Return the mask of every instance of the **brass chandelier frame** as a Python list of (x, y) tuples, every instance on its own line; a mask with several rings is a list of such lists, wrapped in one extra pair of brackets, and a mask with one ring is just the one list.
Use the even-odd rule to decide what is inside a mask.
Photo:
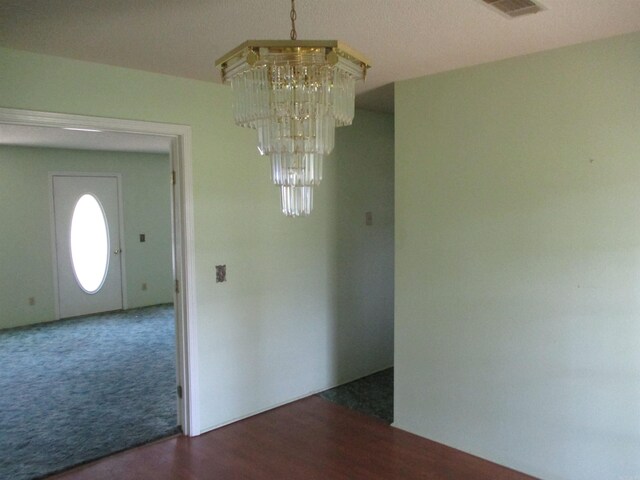
[(289, 53), (296, 54), (321, 50), (325, 51), (327, 64), (334, 65), (342, 59), (359, 66), (362, 79), (366, 78), (367, 69), (371, 67), (371, 63), (366, 57), (339, 40), (248, 40), (225, 54), (216, 61), (216, 66), (220, 68), (223, 82), (227, 82), (235, 72), (235, 67), (244, 61), (250, 66), (255, 65), (260, 59), (261, 49), (265, 49), (270, 53)]

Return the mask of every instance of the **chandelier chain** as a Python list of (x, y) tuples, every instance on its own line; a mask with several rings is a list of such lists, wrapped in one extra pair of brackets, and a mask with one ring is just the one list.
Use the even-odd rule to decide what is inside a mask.
[(292, 30), (291, 28), (290, 36), (291, 40), (296, 40), (297, 38), (297, 34), (295, 26), (295, 21), (297, 17), (297, 14), (295, 8), (295, 0), (291, 0), (291, 10), (290, 15)]

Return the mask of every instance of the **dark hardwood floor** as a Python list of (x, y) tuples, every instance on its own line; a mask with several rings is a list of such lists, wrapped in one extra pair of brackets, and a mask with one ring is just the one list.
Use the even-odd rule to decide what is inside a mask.
[(91, 480), (238, 479), (323, 479), (425, 479), (436, 480), (529, 479), (533, 478), (392, 427), (379, 420), (332, 403), (317, 396), (313, 396), (193, 438), (179, 436), (120, 453), (49, 478), (59, 480)]

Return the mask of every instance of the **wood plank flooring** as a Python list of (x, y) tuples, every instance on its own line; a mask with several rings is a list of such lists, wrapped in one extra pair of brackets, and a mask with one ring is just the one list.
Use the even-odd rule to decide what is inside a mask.
[(313, 396), (193, 438), (179, 436), (117, 454), (50, 478), (57, 480), (133, 480), (252, 479), (261, 480), (302, 479), (306, 480), (353, 479), (507, 480), (521, 480), (534, 478), (392, 427), (381, 421), (332, 403), (317, 396)]

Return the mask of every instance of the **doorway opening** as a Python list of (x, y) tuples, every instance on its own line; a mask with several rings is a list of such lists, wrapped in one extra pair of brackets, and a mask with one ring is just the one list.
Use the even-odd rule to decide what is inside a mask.
[[(171, 185), (172, 195), (169, 215), (171, 216), (171, 250), (173, 303), (175, 315), (175, 359), (177, 380), (175, 392), (179, 426), (186, 435), (194, 436), (200, 433), (197, 403), (197, 380), (195, 316), (195, 299), (193, 257), (193, 224), (191, 186), (190, 128), (183, 126), (49, 113), (6, 109), (0, 109), (0, 128), (46, 128), (52, 130), (63, 130), (67, 128), (82, 128), (98, 130), (108, 135), (126, 135), (146, 140), (152, 137), (161, 137), (167, 141), (170, 164), (170, 173), (165, 180)], [(110, 282), (109, 272), (116, 270), (109, 267), (119, 266), (123, 253), (117, 231), (113, 238), (107, 237), (105, 246), (98, 237), (89, 241), (96, 250), (92, 256), (101, 251), (107, 258), (93, 278), (86, 279), (81, 267), (74, 268), (74, 256), (82, 257), (82, 251), (68, 245), (61, 249), (70, 256), (70, 283), (82, 288), (85, 297), (98, 298)], [(80, 198), (69, 202), (72, 209), (71, 224), (82, 221), (83, 209), (103, 214), (107, 234), (114, 229), (108, 223), (108, 212), (111, 208), (102, 193), (98, 194), (83, 193)], [(62, 285), (57, 284), (60, 292), (56, 292), (56, 318), (73, 317), (91, 312), (86, 310), (68, 311), (63, 303)], [(99, 307), (93, 311), (116, 310), (126, 308), (126, 299), (121, 296), (117, 308)], [(121, 286), (114, 289), (122, 294), (125, 289)], [(57, 279), (59, 272), (59, 261), (55, 265)], [(99, 223), (89, 231), (100, 230)], [(51, 232), (55, 239), (55, 226)]]

